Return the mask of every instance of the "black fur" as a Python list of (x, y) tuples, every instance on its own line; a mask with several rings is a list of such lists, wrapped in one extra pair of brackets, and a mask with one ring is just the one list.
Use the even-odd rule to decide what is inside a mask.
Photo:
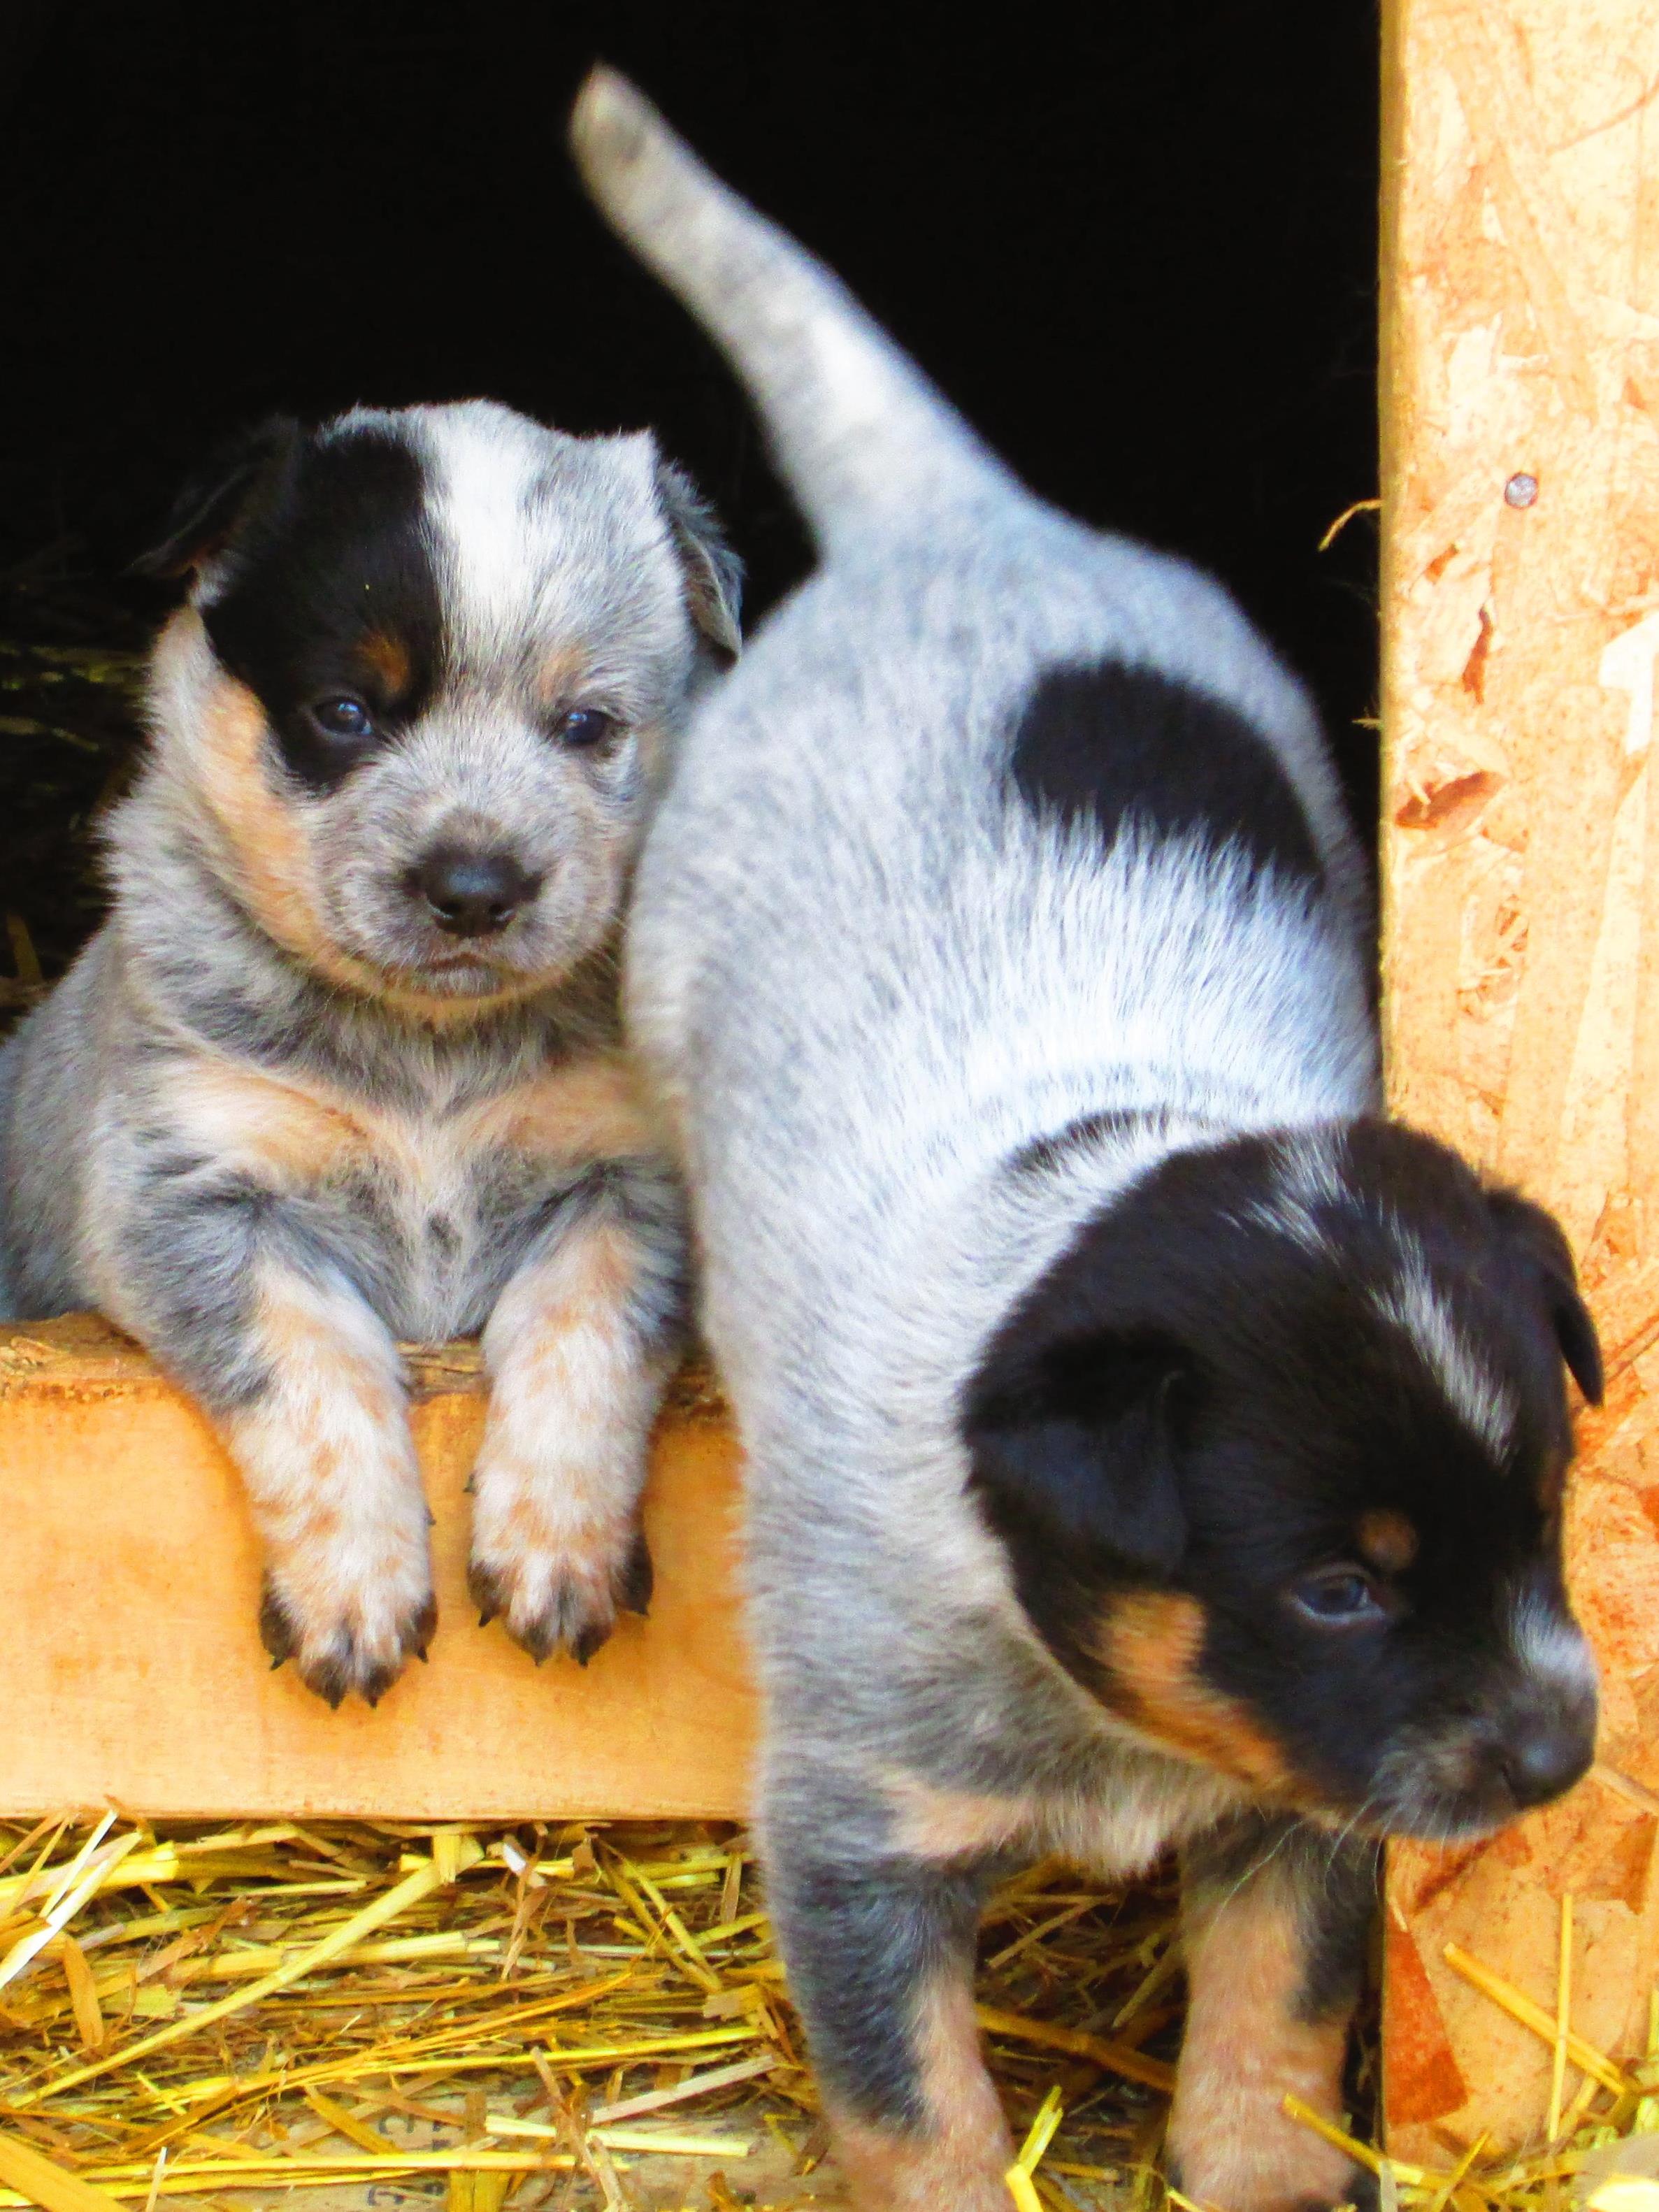
[(220, 552), (264, 497), (276, 491), (286, 480), (305, 432), (295, 417), (276, 414), (233, 435), (213, 450), (182, 486), (169, 514), (161, 540), (138, 556), (131, 564), (137, 573), (160, 578), (179, 577), (200, 567)]
[(1051, 670), (1036, 684), (1014, 736), (1010, 774), (1020, 797), (1030, 809), (1072, 825), (1091, 821), (1109, 846), (1131, 824), (1150, 841), (1196, 837), (1216, 850), (1230, 845), (1244, 852), (1255, 867), (1316, 888), (1323, 876), (1308, 822), (1288, 777), (1266, 740), (1237, 710), (1150, 666), (1111, 663)]
[(997, 1869), (990, 1864), (954, 1869), (878, 1857), (852, 1867), (809, 1850), (774, 1863), (768, 1900), (784, 1943), (796, 1927), (811, 1929), (811, 1938), (792, 1948), (797, 2000), (811, 2024), (812, 2055), (818, 2076), (837, 2102), (867, 2123), (920, 2130), (930, 2123), (912, 2029), (913, 2007), (918, 1995), (953, 1975), (971, 1975), (980, 1911)]
[[(284, 766), (305, 789), (320, 794), (336, 787), (363, 758), (419, 717), (431, 702), (442, 674), (444, 637), (440, 592), (424, 520), (425, 489), (421, 462), (409, 444), (378, 429), (366, 428), (295, 442), (276, 451), (253, 483), (226, 544), (229, 582), (204, 611), (208, 635), (222, 665), (256, 694), (267, 712)], [(342, 692), (360, 696), (374, 715), (374, 731), (365, 738), (328, 736), (309, 711), (320, 702)], [(386, 640), (407, 665), (407, 678), (392, 684), (372, 640)]]
[[(1594, 1334), (1558, 1231), (1523, 1200), (1486, 1192), (1453, 1155), (1421, 1135), (1367, 1121), (1331, 1139), (1340, 1194), (1304, 1203), (1299, 1225), (1285, 1208), (1280, 1140), (1255, 1137), (1170, 1156), (1094, 1219), (1020, 1304), (994, 1341), (963, 1406), (975, 1497), (1008, 1550), (1021, 1601), (1056, 1657), (1109, 1703), (1118, 1692), (1101, 1638), (1115, 1598), (1148, 1585), (1198, 1601), (1206, 1624), (1203, 1680), (1255, 1718), (1331, 1804), (1360, 1806), (1373, 1794), (1382, 1755), (1407, 1741), (1455, 1754), (1456, 1780), (1435, 1785), (1447, 1820), (1479, 1824), (1528, 1802), (1528, 1747), (1571, 1765), (1588, 1748), (1591, 1709), (1566, 1714), (1552, 1748), (1549, 1715), (1514, 1657), (1514, 1621), (1528, 1601), (1564, 1616), (1557, 1498), (1571, 1444), (1562, 1358), (1590, 1386), (1600, 1382)], [(1401, 1217), (1461, 1340), (1515, 1410), (1508, 1445), (1498, 1452), (1454, 1406), (1418, 1339), (1382, 1310), (1402, 1267)], [(1417, 1555), (1379, 1590), (1377, 1617), (1335, 1629), (1309, 1618), (1293, 1595), (1310, 1573), (1356, 1563), (1361, 1517), (1376, 1510), (1401, 1515), (1418, 1535)]]

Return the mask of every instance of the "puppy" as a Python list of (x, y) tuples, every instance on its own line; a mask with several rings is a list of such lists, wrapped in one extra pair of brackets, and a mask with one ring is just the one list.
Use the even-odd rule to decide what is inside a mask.
[(149, 761), (111, 828), (114, 910), (76, 967), (0, 1055), (0, 1272), (22, 1317), (94, 1304), (138, 1339), (207, 1408), (240, 1470), (266, 1551), (264, 1641), (332, 1705), (355, 1691), (373, 1703), (434, 1632), (428, 1532), (396, 1342), (482, 1331), (492, 1398), (473, 1490), (472, 1594), (538, 1660), (561, 1644), (585, 1662), (623, 1607), (644, 1610), (651, 1571), (635, 1518), (647, 1437), (681, 1324), (682, 1207), (620, 1049), (616, 992), (617, 926), (641, 827), (646, 750), (677, 726), (701, 677), (736, 652), (738, 571), (706, 506), (647, 435), (577, 439), (476, 403), (349, 414), (309, 434), (283, 420), (257, 432), (187, 493), (152, 568), (194, 579), (153, 655)]
[(1363, 2185), (1344, 2154), (1282, 2117), (1286, 2091), (1334, 2116), (1382, 1836), (1476, 1837), (1569, 1788), (1591, 1759), (1595, 1676), (1562, 1587), (1559, 1499), (1571, 1446), (1563, 1365), (1596, 1396), (1599, 1353), (1562, 1237), (1547, 1217), (1382, 1115), (1362, 869), (1306, 699), (1218, 586), (1178, 562), (1085, 529), (1026, 495), (822, 269), (709, 177), (625, 82), (600, 72), (578, 103), (574, 150), (599, 206), (732, 357), (820, 544), (822, 565), (692, 718), (641, 859), (625, 996), (688, 1170), (708, 1336), (738, 1409), (750, 1463), (750, 1570), (769, 1712), (762, 1794), (769, 1897), (844, 2160), (863, 2208), (1004, 2212), (1010, 2141), (976, 2046), (972, 1987), (975, 1917), (988, 1884), (1016, 1862), (1054, 1849), (1119, 1875), (1181, 1847), (1190, 2006), (1168, 2154), (1188, 2195), (1233, 2212), (1335, 2205)]

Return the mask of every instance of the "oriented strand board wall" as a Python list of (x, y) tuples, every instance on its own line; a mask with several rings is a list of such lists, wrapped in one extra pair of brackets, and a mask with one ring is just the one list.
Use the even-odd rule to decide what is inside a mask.
[(462, 1345), (410, 1356), (414, 1430), (430, 1508), (440, 1619), (428, 1666), (412, 1662), (374, 1711), (354, 1698), (333, 1713), (286, 1668), (273, 1672), (258, 1641), (259, 1558), (236, 1475), (205, 1420), (132, 1344), (88, 1316), (46, 1324), (0, 1326), (0, 1816), (105, 1804), (149, 1815), (341, 1814), (440, 1820), (617, 1814), (740, 1815), (746, 1803), (755, 1709), (733, 1575), (738, 1449), (722, 1409), (694, 1375), (683, 1377), (658, 1428), (644, 1515), (658, 1576), (650, 1621), (626, 1619), (586, 1669), (561, 1656), (538, 1668), (496, 1626), (481, 1631), (465, 1592), (468, 1481), (485, 1404), (477, 1347)]
[(1398, 1109), (1559, 1210), (1578, 1254), (1608, 1355), (1607, 1404), (1583, 1421), (1569, 1530), (1574, 1590), (1605, 1670), (1601, 1769), (1562, 1806), (1480, 1849), (1394, 1853), (1389, 1917), (1389, 2103), (1393, 2147), (1407, 2158), (1462, 2143), (1478, 2124), (1516, 2141), (1538, 2130), (1547, 2105), (1548, 2050), (1447, 1971), (1443, 1948), (1456, 1941), (1553, 2012), (1559, 1899), (1571, 1891), (1580, 1942), (1574, 2026), (1605, 2049), (1642, 2050), (1659, 1945), (1654, 1863), (1659, 1769), (1659, 790), (1654, 787), (1655, 654), (1659, 648), (1659, 12), (1650, 0), (1395, 0), (1389, 20), (1385, 147), (1385, 981), (1392, 1090)]

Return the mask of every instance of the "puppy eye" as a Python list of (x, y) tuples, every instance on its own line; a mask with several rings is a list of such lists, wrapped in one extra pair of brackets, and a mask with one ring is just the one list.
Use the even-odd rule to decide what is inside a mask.
[(1292, 1605), (1306, 1618), (1323, 1627), (1342, 1628), (1371, 1625), (1388, 1618), (1388, 1612), (1371, 1578), (1356, 1568), (1334, 1567), (1304, 1577), (1290, 1586), (1287, 1595)]
[(373, 717), (362, 700), (349, 695), (342, 695), (319, 701), (310, 709), (312, 719), (327, 736), (346, 738), (362, 738), (374, 734)]
[(611, 734), (617, 726), (615, 718), (600, 708), (586, 708), (570, 710), (562, 717), (556, 726), (556, 734), (563, 743), (577, 747), (590, 747), (602, 742)]

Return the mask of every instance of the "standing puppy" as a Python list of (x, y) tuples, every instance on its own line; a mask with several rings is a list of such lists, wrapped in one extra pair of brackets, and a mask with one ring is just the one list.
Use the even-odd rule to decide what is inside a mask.
[(1362, 872), (1306, 700), (1221, 591), (1182, 563), (1083, 529), (1024, 494), (822, 269), (709, 177), (625, 82), (600, 73), (577, 107), (576, 155), (599, 204), (725, 346), (752, 392), (823, 558), (688, 729), (643, 857), (630, 939), (629, 1009), (678, 1132), (704, 1263), (707, 1331), (738, 1408), (750, 1462), (751, 1583), (769, 1712), (762, 1797), (769, 1895), (844, 2159), (866, 2212), (1004, 2212), (1010, 2144), (975, 2038), (972, 1977), (976, 1909), (999, 1869), (1054, 1848), (1119, 1874), (1182, 1846), (1191, 2003), (1170, 2146), (1184, 2190), (1226, 2212), (1279, 2212), (1345, 2201), (1364, 2177), (1280, 2112), (1285, 2091), (1335, 2115), (1381, 1835), (1478, 1836), (1572, 1784), (1591, 1757), (1595, 1680), (1560, 1580), (1559, 1498), (1571, 1445), (1562, 1360), (1595, 1396), (1599, 1355), (1562, 1238), (1548, 1218), (1381, 1115)]
[(308, 435), (288, 421), (268, 425), (186, 497), (154, 568), (195, 580), (153, 658), (149, 762), (112, 826), (114, 911), (71, 973), (0, 1055), (0, 1310), (40, 1317), (91, 1303), (136, 1335), (208, 1408), (240, 1469), (267, 1551), (264, 1640), (333, 1705), (352, 1690), (373, 1702), (434, 1632), (426, 1509), (410, 1440), (397, 1342), (481, 1330), (493, 1391), (474, 1486), (473, 1594), (538, 1659), (562, 1643), (584, 1661), (609, 1632), (617, 1605), (644, 1609), (651, 1577), (635, 1516), (647, 1433), (678, 1339), (683, 1272), (679, 1205), (618, 1046), (616, 939), (641, 821), (644, 749), (678, 726), (702, 668), (736, 653), (737, 570), (701, 500), (646, 435), (578, 440), (478, 403), (347, 416)]

